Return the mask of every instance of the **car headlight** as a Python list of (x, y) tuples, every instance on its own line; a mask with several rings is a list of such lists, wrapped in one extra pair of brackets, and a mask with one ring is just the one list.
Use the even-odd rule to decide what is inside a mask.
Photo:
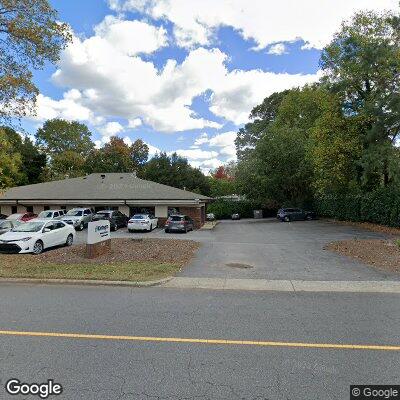
[(21, 239), (20, 240), (20, 241), (24, 241), (25, 242), (30, 240), (31, 239), (33, 238), (31, 237), (26, 237)]

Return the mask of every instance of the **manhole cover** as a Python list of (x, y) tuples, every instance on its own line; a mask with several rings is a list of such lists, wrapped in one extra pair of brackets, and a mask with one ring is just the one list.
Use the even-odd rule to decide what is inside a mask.
[(248, 269), (253, 268), (253, 266), (248, 264), (238, 263), (226, 263), (228, 264), (224, 264), (227, 266), (233, 268)]

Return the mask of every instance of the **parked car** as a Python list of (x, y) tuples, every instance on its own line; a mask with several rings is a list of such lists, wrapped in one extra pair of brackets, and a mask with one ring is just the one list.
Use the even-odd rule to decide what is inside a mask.
[(240, 220), (241, 218), (239, 213), (235, 213), (231, 215), (231, 219), (234, 220)]
[(4, 214), (0, 214), (0, 220), (5, 219), (8, 217), (8, 216)]
[(9, 231), (15, 227), (21, 224), (21, 222), (17, 220), (0, 220), (0, 235), (1, 235)]
[(40, 219), (54, 219), (58, 220), (62, 218), (64, 215), (64, 210), (48, 210), (40, 212), (37, 218)]
[(63, 222), (63, 221), (36, 220), (24, 223), (17, 226), (10, 231), (0, 236), (0, 253), (30, 253), (39, 254), (43, 252), (43, 250), (54, 246), (63, 245), (69, 246), (73, 244), (75, 235), (75, 231), (73, 227)]
[(185, 215), (171, 215), (167, 220), (165, 224), (165, 232), (167, 233), (176, 231), (177, 232), (183, 232), (187, 233), (189, 231), (193, 231), (194, 227), (194, 221), (189, 217)]
[(26, 222), (31, 220), (37, 217), (37, 214), (35, 214), (31, 212), (28, 212), (24, 213), (19, 213), (11, 214), (8, 218), (7, 216), (7, 220), (17, 220), (22, 222)]
[(315, 212), (311, 211), (307, 211), (297, 208), (284, 208), (286, 209), (282, 209), (278, 210), (277, 219), (281, 220), (283, 222), (288, 222), (298, 220), (309, 220), (316, 219), (317, 217)]
[(151, 214), (136, 214), (128, 220), (128, 232), (132, 232), (136, 230), (149, 231), (149, 232), (156, 228), (158, 225), (158, 218)]
[(209, 221), (214, 221), (215, 219), (215, 214), (213, 213), (209, 213), (206, 215), (206, 219)]
[(112, 231), (116, 231), (118, 228), (127, 226), (129, 218), (121, 212), (116, 210), (102, 210), (97, 212), (97, 213), (93, 215), (92, 221), (107, 220), (110, 222), (110, 227)]
[(66, 213), (61, 219), (63, 221), (68, 224), (73, 226), (77, 230), (82, 231), (86, 226), (87, 228), (88, 223), (92, 221), (93, 214), (90, 208), (73, 208)]

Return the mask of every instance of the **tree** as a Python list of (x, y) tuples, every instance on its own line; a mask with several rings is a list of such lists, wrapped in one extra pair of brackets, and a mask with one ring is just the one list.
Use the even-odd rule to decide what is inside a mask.
[(91, 132), (85, 124), (74, 121), (68, 121), (61, 119), (53, 119), (45, 122), (42, 128), (39, 128), (35, 136), (37, 145), (40, 146), (47, 155), (52, 156), (62, 153), (66, 151), (71, 151), (75, 152), (85, 158), (94, 148), (94, 144), (91, 139)]
[(0, 32), (1, 36), (0, 47), (0, 102), (2, 106), (0, 110), (0, 122), (10, 122), (12, 117), (22, 117), (34, 111), (35, 101), (38, 91), (32, 79), (32, 69), (42, 69), (46, 62), (56, 63), (59, 59), (60, 52), (71, 39), (69, 27), (65, 24), (59, 22), (56, 11), (52, 8), (47, 0), (0, 0)]
[(324, 49), (321, 59), (321, 66), (325, 73), (324, 80), (334, 92), (341, 96), (347, 116), (356, 115), (364, 119), (365, 127), (362, 136), (364, 150), (361, 162), (363, 173), (363, 181), (365, 188), (369, 189), (381, 183), (387, 185), (394, 174), (390, 169), (390, 160), (393, 155), (393, 147), (400, 133), (400, 19), (398, 14), (390, 13), (361, 12), (355, 15), (351, 21), (343, 23), (341, 29), (335, 36), (332, 42)]
[(145, 166), (143, 173), (143, 178), (156, 182), (206, 195), (208, 195), (210, 191), (209, 182), (202, 172), (198, 169), (191, 166), (188, 162), (186, 158), (179, 156), (175, 153), (169, 156), (163, 152), (155, 155)]
[(21, 178), (20, 168), (22, 163), (21, 159), (21, 155), (13, 151), (13, 144), (8, 140), (7, 135), (3, 128), (0, 128), (0, 189), (11, 187), (16, 185)]
[(268, 126), (273, 123), (276, 117), (278, 109), (283, 99), (289, 91), (286, 91), (274, 93), (264, 99), (263, 103), (253, 108), (249, 117), (252, 122), (246, 124), (244, 128), (241, 128), (238, 133), (235, 141), (237, 156), (239, 160), (249, 155), (254, 148), (257, 142), (265, 132)]
[(137, 140), (131, 145), (126, 144), (122, 138), (116, 137), (112, 137), (109, 142), (99, 149), (93, 150), (87, 158), (85, 169), (88, 173), (99, 172), (137, 172), (139, 176), (148, 157), (148, 146), (140, 139)]
[(13, 129), (9, 127), (3, 127), (2, 129), (10, 145), (10, 152), (20, 155), (21, 163), (19, 170), (19, 176), (18, 180), (14, 182), (17, 185), (35, 184), (41, 181), (41, 175), (46, 165), (46, 155), (40, 152), (36, 145), (34, 145), (31, 139), (26, 136), (22, 137)]

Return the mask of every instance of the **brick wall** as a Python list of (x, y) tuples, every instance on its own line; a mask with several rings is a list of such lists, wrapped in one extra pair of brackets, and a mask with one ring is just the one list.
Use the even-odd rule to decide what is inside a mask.
[(202, 211), (200, 206), (198, 207), (179, 207), (180, 213), (188, 216), (194, 220), (195, 229), (199, 229), (203, 224), (202, 219)]

